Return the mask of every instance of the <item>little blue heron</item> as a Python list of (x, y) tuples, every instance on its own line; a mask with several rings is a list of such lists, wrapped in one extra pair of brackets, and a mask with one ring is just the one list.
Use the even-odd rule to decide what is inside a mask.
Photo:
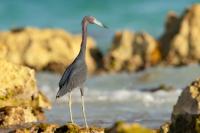
[(82, 39), (80, 51), (78, 55), (75, 59), (66, 69), (60, 80), (59, 85), (59, 90), (56, 96), (56, 98), (58, 98), (66, 94), (67, 93), (69, 93), (69, 103), (68, 101), (70, 116), (71, 122), (74, 123), (73, 121), (71, 107), (71, 91), (76, 88), (80, 88), (81, 97), (82, 105), (82, 111), (86, 127), (87, 129), (88, 127), (85, 112), (84, 102), (84, 98), (83, 85), (86, 80), (87, 76), (87, 66), (85, 60), (86, 45), (87, 39), (87, 25), (90, 24), (95, 24), (101, 27), (106, 28), (107, 28), (104, 24), (98, 21), (95, 17), (91, 16), (85, 16), (82, 21)]

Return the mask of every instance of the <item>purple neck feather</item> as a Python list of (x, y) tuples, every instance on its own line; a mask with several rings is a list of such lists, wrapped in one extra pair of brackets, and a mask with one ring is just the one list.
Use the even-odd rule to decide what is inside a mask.
[(85, 58), (86, 47), (87, 39), (87, 25), (88, 23), (86, 19), (84, 19), (82, 23), (82, 37), (81, 48), (79, 54), (80, 55)]

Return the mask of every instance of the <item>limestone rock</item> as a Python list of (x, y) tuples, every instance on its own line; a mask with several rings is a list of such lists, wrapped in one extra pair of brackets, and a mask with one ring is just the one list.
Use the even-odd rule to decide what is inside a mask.
[[(63, 72), (67, 65), (69, 65), (79, 52), (81, 40), (81, 35), (73, 35), (63, 30), (57, 29), (47, 29), (27, 28), (23, 28), (21, 29), (16, 29), (9, 31), (4, 32), (0, 32), (0, 58), (4, 58), (14, 63), (21, 64), (31, 67), (37, 70), (41, 70), (46, 69), (58, 72)], [(91, 74), (99, 67), (99, 62), (96, 62), (95, 58), (99, 57), (101, 55), (100, 51), (96, 48), (94, 40), (90, 37), (88, 37), (86, 55), (86, 61), (88, 65), (88, 69)], [(100, 59), (101, 61), (101, 56)]]
[(127, 124), (123, 122), (117, 122), (114, 126), (106, 130), (106, 133), (157, 133), (157, 131), (152, 129), (145, 128), (140, 125), (136, 123), (131, 124)]
[(200, 131), (199, 129), (200, 125), (200, 79), (195, 80), (197, 81), (192, 82), (189, 86), (185, 88), (179, 97), (178, 100), (173, 109), (171, 121), (172, 121), (170, 128), (170, 133), (172, 132), (173, 133), (185, 132), (190, 133), (199, 133)]
[(161, 47), (161, 51), (163, 54), (164, 59), (166, 60), (168, 64), (177, 65), (187, 64), (193, 62), (199, 62), (200, 60), (200, 37), (199, 39), (200, 33), (200, 4), (196, 4), (186, 10), (180, 17), (176, 15), (177, 14), (171, 12), (168, 16), (167, 19), (165, 31), (161, 37), (159, 43), (160, 41)]
[[(37, 117), (37, 120), (40, 120), (44, 118), (42, 109), (44, 108), (48, 108), (48, 110), (51, 106), (50, 103), (46, 97), (38, 90), (36, 83), (34, 70), (30, 69), (30, 68), (14, 64), (4, 60), (0, 59), (0, 87), (0, 108), (4, 108), (3, 109), (4, 110), (8, 108), (5, 108), (10, 106), (13, 108), (9, 108), (12, 113), (12, 110), (16, 110), (16, 113), (23, 112), (24, 112), (24, 115), (26, 115), (26, 112), (30, 112), (31, 109), (31, 112)], [(3, 113), (6, 115), (9, 117), (9, 113)], [(27, 121), (23, 121), (21, 122), (25, 122)], [(25, 116), (23, 116), (23, 117), (27, 117)], [(31, 108), (30, 110), (29, 107)], [(2, 116), (5, 117), (7, 116)]]
[(40, 124), (35, 124), (27, 128), (15, 129), (17, 130), (12, 131), (12, 133), (29, 133), (36, 132), (53, 133), (104, 133), (104, 129), (103, 128), (91, 127), (88, 129), (80, 127), (77, 125), (68, 123), (68, 124), (61, 126), (56, 125), (58, 124), (48, 124), (42, 123)]
[(15, 107), (13, 107), (9, 106), (11, 107), (6, 107), (0, 108), (0, 126), (3, 127), (9, 126), (12, 125), (18, 125), (26, 123), (35, 122), (37, 121), (37, 116), (33, 113), (33, 109), (30, 107), (19, 107), (21, 106)]
[(158, 63), (160, 59), (160, 54), (157, 41), (152, 37), (146, 33), (134, 33), (130, 31), (126, 31), (117, 32), (114, 37), (112, 46), (110, 50), (106, 56), (104, 60), (105, 64), (105, 68), (109, 71), (115, 71), (113, 72), (122, 71), (133, 71), (138, 70), (147, 66), (154, 65)]
[(30, 69), (30, 68), (10, 63), (7, 61), (0, 59), (0, 84), (0, 107), (11, 106), (23, 106), (30, 105), (36, 108), (40, 107), (43, 108), (50, 108), (51, 106), (49, 102), (45, 96), (38, 90), (35, 78), (35, 74), (34, 70)]
[(27, 126), (29, 127), (24, 128), (20, 128), (10, 131), (13, 133), (34, 133), (32, 132), (36, 133), (40, 132), (45, 133), (54, 133), (59, 126), (56, 124), (38, 123), (40, 124), (32, 124)]

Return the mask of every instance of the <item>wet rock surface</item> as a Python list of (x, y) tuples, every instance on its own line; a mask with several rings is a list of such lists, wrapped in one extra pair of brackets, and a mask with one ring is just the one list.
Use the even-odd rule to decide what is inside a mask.
[(184, 89), (179, 97), (177, 102), (174, 106), (173, 111), (171, 117), (171, 122), (166, 123), (161, 126), (160, 131), (162, 133), (199, 133), (200, 131), (200, 79), (198, 79), (194, 81)]
[[(191, 133), (196, 133), (200, 132), (200, 122), (199, 124), (200, 118), (200, 79), (196, 79), (198, 80), (193, 81), (189, 86), (185, 88), (179, 97), (177, 102), (173, 109), (171, 121), (172, 121), (170, 128), (170, 131), (174, 133), (184, 132)], [(185, 126), (182, 126), (183, 125)]]
[[(62, 73), (65, 69), (73, 60), (77, 55), (79, 51), (81, 42), (81, 35), (73, 35), (60, 29), (48, 29), (26, 28), (19, 29), (14, 29), (10, 31), (0, 32), (0, 58), (3, 58), (11, 62), (28, 66), (37, 70), (49, 70), (58, 72)], [(95, 41), (90, 37), (88, 37), (86, 55), (86, 61), (88, 65), (88, 69), (90, 73), (95, 72), (97, 68), (101, 66), (101, 55), (100, 51), (96, 48)], [(96, 62), (95, 58), (99, 58), (98, 62)]]

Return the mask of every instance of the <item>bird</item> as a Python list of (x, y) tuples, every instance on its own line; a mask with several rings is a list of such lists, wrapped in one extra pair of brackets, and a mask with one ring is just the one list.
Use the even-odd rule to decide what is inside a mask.
[(84, 16), (82, 20), (82, 39), (81, 43), (80, 50), (77, 56), (71, 64), (67, 67), (62, 76), (59, 82), (59, 89), (56, 96), (56, 99), (63, 96), (68, 93), (68, 102), (70, 117), (71, 123), (74, 123), (72, 116), (72, 112), (71, 108), (72, 102), (71, 95), (73, 89), (78, 88), (80, 89), (81, 97), (82, 113), (83, 115), (86, 128), (88, 128), (88, 127), (85, 110), (84, 95), (84, 84), (87, 78), (87, 65), (85, 59), (86, 50), (87, 38), (87, 28), (88, 24), (97, 24), (95, 25), (105, 28), (109, 28), (101, 22), (96, 19), (95, 17), (91, 16)]

